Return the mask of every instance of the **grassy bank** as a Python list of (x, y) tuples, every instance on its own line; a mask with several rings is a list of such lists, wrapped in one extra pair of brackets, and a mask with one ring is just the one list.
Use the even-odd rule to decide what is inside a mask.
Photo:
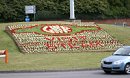
[(5, 64), (2, 62), (0, 62), (0, 69), (1, 71), (8, 70), (49, 70), (66, 69), (73, 69), (77, 68), (75, 69), (82, 68), (98, 68), (100, 65), (100, 60), (104, 57), (109, 55), (112, 54), (107, 52), (105, 53), (67, 53), (51, 54), (23, 54), (17, 52), (11, 53), (10, 51), (9, 57), (10, 55), (9, 60), (9, 64)]
[(100, 28), (101, 27), (112, 36), (118, 40), (123, 44), (126, 45), (130, 45), (130, 26), (128, 27), (119, 26), (113, 25), (104, 24), (100, 24)]
[[(0, 32), (0, 49), (8, 49), (9, 51), (9, 63), (7, 64), (6, 65), (1, 57), (0, 60), (0, 71), (13, 70), (47, 70), (64, 69), (68, 69), (91, 68), (99, 68), (100, 66), (100, 60), (103, 58), (112, 54), (112, 52), (101, 52), (95, 53), (97, 52), (78, 53), (63, 53), (41, 54), (24, 54), (20, 53), (17, 47), (11, 38), (4, 32), (3, 27), (7, 25), (14, 24), (20, 24), (18, 23), (4, 23), (0, 24), (1, 29)], [(129, 45), (130, 45), (130, 35), (129, 37), (130, 32), (130, 28), (119, 27), (110, 25), (99, 25), (114, 37), (124, 44)], [(52, 22), (43, 22), (45, 23), (52, 23)], [(42, 22), (38, 22), (41, 23), (43, 23)], [(34, 21), (33, 23), (35, 23)], [(24, 24), (23, 22), (22, 24)]]

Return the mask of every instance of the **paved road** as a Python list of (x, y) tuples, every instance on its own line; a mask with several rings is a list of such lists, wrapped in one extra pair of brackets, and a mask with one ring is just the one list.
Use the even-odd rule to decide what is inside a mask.
[(118, 74), (120, 73), (116, 74), (118, 73), (114, 74), (106, 74), (101, 70), (92, 70), (90, 71), (77, 71), (63, 72), (39, 72), (25, 73), (0, 73), (0, 78), (130, 78), (130, 75), (124, 74)]

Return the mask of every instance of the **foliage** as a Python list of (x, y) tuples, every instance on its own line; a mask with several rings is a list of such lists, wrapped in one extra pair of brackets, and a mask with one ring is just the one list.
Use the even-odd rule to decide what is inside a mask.
[[(24, 9), (25, 9), (25, 5), (36, 5), (37, 9), (36, 18), (38, 20), (42, 20), (59, 19), (69, 19), (69, 0), (19, 0), (21, 1), (17, 0), (0, 0), (0, 21), (8, 22), (13, 21), (24, 21), (24, 19), (26, 15)], [(130, 17), (130, 0), (75, 0), (75, 7), (76, 19), (98, 19), (115, 18), (126, 18)], [(32, 21), (33, 16), (34, 15), (30, 14), (29, 15)]]

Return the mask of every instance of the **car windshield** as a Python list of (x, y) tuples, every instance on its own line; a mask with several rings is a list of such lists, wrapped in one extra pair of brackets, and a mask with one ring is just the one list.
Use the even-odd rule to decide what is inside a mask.
[(119, 55), (126, 56), (130, 56), (130, 49), (126, 48), (120, 48), (112, 55)]

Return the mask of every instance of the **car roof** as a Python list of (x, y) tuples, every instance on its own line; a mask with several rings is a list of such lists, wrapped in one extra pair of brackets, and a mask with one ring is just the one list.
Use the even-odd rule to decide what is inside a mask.
[(130, 49), (130, 46), (124, 46), (121, 48)]

